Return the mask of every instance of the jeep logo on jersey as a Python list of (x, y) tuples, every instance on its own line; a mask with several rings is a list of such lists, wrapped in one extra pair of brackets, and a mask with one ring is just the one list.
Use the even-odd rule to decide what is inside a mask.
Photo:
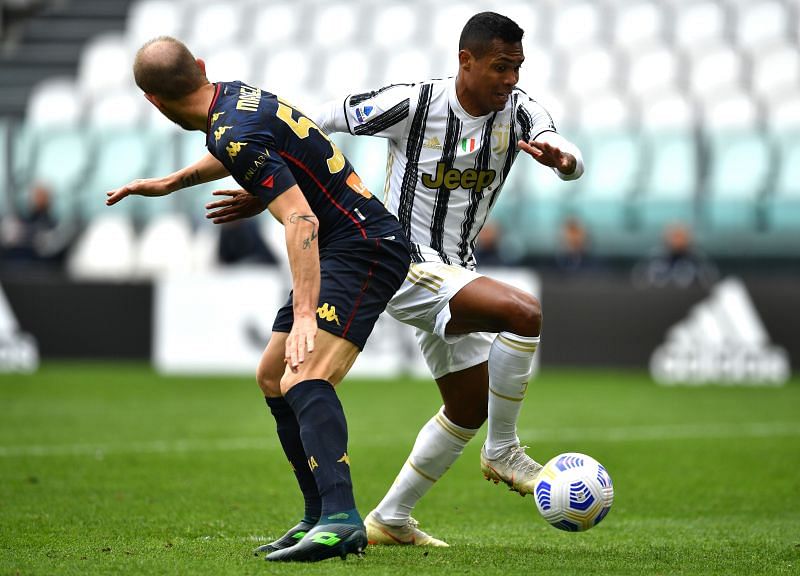
[(495, 180), (496, 170), (483, 170), (479, 171), (472, 169), (467, 169), (463, 171), (453, 168), (445, 170), (445, 163), (438, 162), (436, 168), (436, 172), (434, 176), (424, 173), (421, 178), (422, 183), (428, 188), (433, 189), (444, 187), (448, 190), (453, 190), (457, 188), (472, 189), (478, 194)]

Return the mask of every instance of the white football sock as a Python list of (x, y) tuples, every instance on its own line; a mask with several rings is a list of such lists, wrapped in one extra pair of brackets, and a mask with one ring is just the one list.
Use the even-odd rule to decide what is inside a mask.
[(491, 347), (488, 361), (489, 383), (487, 438), (485, 444), (485, 452), (490, 459), (496, 459), (507, 447), (520, 444), (517, 434), (517, 421), (531, 374), (533, 358), (539, 343), (540, 337), (524, 337), (502, 331), (495, 339)]
[(466, 444), (474, 437), (478, 430), (463, 428), (451, 422), (445, 415), (443, 406), (437, 414), (426, 423), (420, 431), (410, 455), (390, 489), (375, 510), (379, 520), (390, 525), (402, 525), (406, 523), (414, 507), (419, 500), (449, 468), (461, 454)]

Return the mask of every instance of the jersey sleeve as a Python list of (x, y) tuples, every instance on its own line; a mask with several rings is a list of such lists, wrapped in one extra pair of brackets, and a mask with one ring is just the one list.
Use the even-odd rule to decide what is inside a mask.
[(244, 189), (268, 203), (285, 191), (296, 184), (296, 180), (285, 162), (278, 154), (268, 136), (255, 135), (238, 141), (232, 141), (227, 142), (222, 153), (229, 156), (222, 161), (227, 165), (232, 176)]
[(416, 104), (416, 95), (418, 91), (418, 85), (397, 84), (388, 86), (379, 90), (349, 96), (339, 104), (341, 110), (340, 114), (344, 121), (347, 131), (354, 135), (372, 135), (394, 140), (401, 140), (405, 133), (406, 126), (412, 112), (412, 106)]
[(517, 108), (515, 112), (515, 120), (520, 138), (526, 141), (533, 140), (545, 131), (557, 132), (553, 119), (544, 107), (526, 95), (520, 94)]

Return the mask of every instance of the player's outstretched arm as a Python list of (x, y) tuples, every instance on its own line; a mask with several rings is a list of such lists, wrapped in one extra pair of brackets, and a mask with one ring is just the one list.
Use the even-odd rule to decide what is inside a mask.
[(576, 180), (583, 174), (584, 168), (582, 157), (579, 148), (558, 133), (546, 130), (530, 142), (519, 141), (518, 146), (521, 150), (529, 154), (538, 162), (553, 169), (562, 180)]
[(293, 372), (297, 372), (298, 368), (313, 351), (317, 330), (316, 313), (320, 287), (320, 270), (318, 244), (319, 223), (298, 186), (294, 185), (270, 202), (268, 207), (272, 215), (284, 225), (288, 256), (292, 274), (294, 323), (286, 342), (285, 361)]
[(135, 180), (117, 189), (107, 192), (106, 204), (110, 206), (131, 195), (137, 195), (151, 197), (157, 197), (164, 196), (181, 189), (222, 178), (228, 175), (227, 169), (211, 154), (206, 154), (200, 160), (165, 177)]
[(206, 218), (212, 220), (214, 224), (222, 224), (254, 216), (259, 214), (267, 208), (267, 204), (260, 198), (242, 189), (236, 190), (218, 190), (211, 193), (215, 196), (224, 197), (222, 199), (206, 204)]

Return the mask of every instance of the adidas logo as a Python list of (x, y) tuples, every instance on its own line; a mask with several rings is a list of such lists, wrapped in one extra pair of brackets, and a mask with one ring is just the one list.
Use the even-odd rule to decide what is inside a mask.
[(39, 360), (38, 348), (35, 339), (30, 335), (20, 331), (13, 311), (5, 296), (1, 286), (0, 288), (0, 372), (16, 372), (29, 373), (33, 372), (38, 368)]
[(656, 382), (666, 385), (684, 384), (699, 385), (712, 383), (781, 386), (790, 378), (790, 365), (786, 350), (770, 343), (768, 334), (741, 280), (730, 277), (714, 286), (709, 297), (694, 306), (687, 317), (668, 330), (665, 342), (652, 353), (649, 371)]
[(442, 150), (443, 147), (438, 137), (434, 136), (424, 140), (423, 143), (423, 147), (426, 148), (438, 150)]

